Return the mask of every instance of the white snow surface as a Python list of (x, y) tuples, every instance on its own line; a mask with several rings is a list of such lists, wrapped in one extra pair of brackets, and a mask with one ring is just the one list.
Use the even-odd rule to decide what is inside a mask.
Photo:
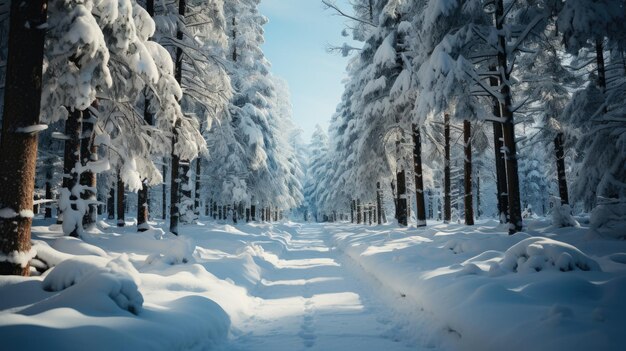
[(121, 228), (101, 226), (102, 231), (85, 232), (82, 239), (63, 237), (60, 226), (35, 218), (33, 248), (39, 261), (52, 268), (37, 277), (0, 276), (0, 338), (7, 350), (210, 350), (565, 350), (620, 350), (624, 343), (622, 329), (626, 322), (626, 242), (599, 234), (582, 223), (580, 227), (557, 228), (546, 218), (528, 220), (526, 231), (509, 237), (496, 221), (480, 220), (475, 227), (429, 222), (427, 229), (399, 228), (395, 225), (359, 226), (346, 223), (325, 224), (291, 223), (231, 225), (211, 222), (182, 227), (179, 238), (161, 230), (163, 223), (151, 222), (151, 230), (139, 234), (134, 227)]

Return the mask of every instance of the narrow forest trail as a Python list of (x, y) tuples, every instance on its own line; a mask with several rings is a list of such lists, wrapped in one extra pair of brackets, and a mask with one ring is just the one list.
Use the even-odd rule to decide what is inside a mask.
[(231, 350), (417, 350), (417, 346), (401, 338), (403, 325), (393, 320), (392, 314), (368, 283), (359, 278), (355, 268), (347, 268), (348, 263), (342, 253), (330, 247), (323, 225), (309, 224), (294, 229), (293, 236), (284, 252), (278, 254), (278, 261), (270, 267), (264, 267), (264, 279), (251, 294), (257, 296), (260, 301), (251, 317), (235, 327), (235, 335), (227, 347)]

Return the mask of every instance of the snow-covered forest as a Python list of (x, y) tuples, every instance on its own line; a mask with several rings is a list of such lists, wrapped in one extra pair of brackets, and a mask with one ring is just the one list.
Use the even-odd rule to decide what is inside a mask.
[(321, 119), (308, 142), (294, 119), (290, 87), (274, 70), (263, 49), (268, 19), (260, 10), (261, 0), (0, 0), (0, 286), (0, 349), (15, 350), (206, 350), (386, 349), (485, 350), (620, 350), (626, 347), (621, 329), (626, 325), (626, 39), (626, 0), (317, 0), (327, 15), (341, 18), (345, 27), (327, 54), (346, 57), (347, 64), (340, 101), (326, 129)]

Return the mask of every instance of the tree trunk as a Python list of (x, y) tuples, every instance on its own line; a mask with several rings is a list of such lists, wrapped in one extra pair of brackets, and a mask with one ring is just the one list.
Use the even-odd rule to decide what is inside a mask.
[(357, 199), (356, 202), (357, 220), (357, 224), (361, 224), (362, 222), (362, 215), (360, 199)]
[[(178, 129), (182, 123), (178, 120), (175, 124), (173, 129), (171, 163), (171, 169), (170, 204), (170, 230), (174, 235), (178, 235), (178, 228), (181, 210), (180, 205), (179, 181), (181, 182), (179, 171), (181, 161), (176, 152), (175, 147), (178, 141)], [(183, 54), (181, 46), (176, 48), (175, 67), (175, 78), (178, 83), (182, 85), (182, 66)], [(186, 4), (186, 0), (179, 0), (179, 14), (183, 19), (185, 15)], [(183, 32), (180, 27), (177, 30), (177, 39), (182, 42), (183, 39)]]
[(196, 161), (195, 179), (194, 196), (194, 212), (196, 219), (199, 218), (200, 210), (200, 189), (201, 185), (200, 180), (201, 166), (201, 162), (202, 158), (198, 157)]
[(382, 225), (382, 194), (381, 183), (377, 181), (377, 192), (376, 196), (377, 202), (377, 221), (378, 225)]
[(138, 232), (143, 232), (148, 230), (149, 226), (147, 222), (149, 217), (148, 208), (148, 187), (144, 181), (142, 185), (142, 189), (138, 191), (137, 218), (137, 228)]
[(565, 166), (563, 142), (564, 137), (563, 133), (558, 133), (554, 140), (556, 157), (557, 173), (559, 189), (560, 196), (562, 205), (569, 204), (568, 189), (567, 181), (566, 177)]
[[(76, 166), (80, 164), (81, 135), (82, 129), (81, 122), (82, 112), (78, 110), (72, 110), (69, 114), (65, 124), (65, 134), (66, 138), (64, 148), (64, 172), (62, 186), (62, 192), (68, 193), (72, 210), (77, 210), (77, 206), (76, 202), (78, 199), (77, 194), (74, 190), (75, 186), (79, 184), (79, 175)], [(76, 222), (74, 228), (65, 233), (74, 237), (79, 237), (79, 230), (82, 229), (82, 222)], [(67, 220), (67, 214), (64, 214), (64, 220)], [(69, 229), (64, 227), (64, 231)], [(80, 229), (77, 227), (81, 225)]]
[[(80, 174), (80, 184), (86, 187), (80, 197), (88, 203), (87, 210), (83, 217), (83, 228), (88, 229), (95, 227), (97, 219), (97, 201), (96, 194), (97, 180), (96, 173), (88, 170)], [(81, 162), (82, 166), (87, 166), (89, 162), (96, 162), (98, 157), (95, 142), (95, 118), (87, 108), (82, 113), (82, 122), (81, 157)]]
[(350, 209), (351, 213), (351, 223), (355, 223), (355, 214), (356, 204), (356, 200), (351, 200), (351, 205)]
[[(508, 195), (506, 169), (506, 165), (504, 155), (504, 150), (502, 124), (499, 122), (493, 121), (493, 126), (495, 161), (496, 171), (497, 201), (499, 219), (500, 223), (505, 223), (508, 217)], [(497, 98), (494, 98), (494, 104), (493, 113), (495, 117), (502, 117), (501, 106)], [(490, 84), (493, 88), (499, 86), (499, 78), (492, 76), (490, 79)], [(491, 65), (490, 70), (496, 73), (496, 67)]]
[(474, 225), (473, 197), (472, 190), (472, 161), (471, 138), (471, 125), (470, 121), (466, 120), (464, 122), (464, 146), (465, 150), (464, 171), (464, 188), (465, 192), (464, 197), (465, 221), (465, 225)]
[(44, 218), (52, 218), (52, 211), (51, 206), (52, 194), (51, 183), (48, 179), (45, 184), (45, 199), (47, 200), (45, 208), (45, 213)]
[(481, 207), (480, 186), (480, 174), (481, 173), (477, 172), (476, 181), (476, 206), (477, 218), (481, 218), (482, 214)]
[(399, 224), (403, 226), (408, 226), (408, 212), (406, 188), (406, 180), (405, 171), (403, 170), (397, 173), (397, 219)]
[(251, 210), (250, 208), (251, 213), (251, 217), (252, 221), (256, 221), (256, 207), (255, 205), (251, 205)]
[(495, 2), (496, 8), (494, 13), (498, 36), (499, 48), (497, 56), (498, 60), (498, 68), (500, 75), (500, 92), (503, 97), (503, 103), (501, 107), (501, 111), (504, 122), (502, 128), (503, 130), (504, 148), (506, 152), (506, 170), (508, 190), (509, 218), (510, 223), (509, 234), (513, 234), (522, 230), (523, 225), (522, 221), (520, 200), (517, 152), (515, 137), (514, 120), (511, 91), (509, 84), (510, 75), (508, 71), (509, 65), (506, 48), (507, 46), (505, 32), (503, 29), (505, 19), (503, 0), (498, 0)]
[[(142, 183), (142, 188), (138, 192), (137, 215), (137, 229), (140, 233), (148, 230), (149, 226), (147, 222), (149, 218), (149, 207), (148, 203), (149, 199), (149, 189), (147, 185), (145, 178)], [(144, 99), (144, 121), (149, 125), (153, 125), (154, 121), (153, 115), (154, 114), (150, 113), (149, 106), (150, 101), (148, 100), (146, 95)], [(149, 0), (147, 3), (147, 9), (149, 14), (153, 17), (154, 11), (154, 5), (153, 0)]]
[(445, 223), (449, 223), (451, 219), (451, 186), (450, 163), (450, 118), (449, 114), (444, 114), (444, 137), (445, 141), (444, 154), (445, 152), (444, 159), (444, 217), (443, 219)]
[(112, 184), (110, 187), (109, 194), (107, 201), (107, 207), (108, 219), (111, 220), (115, 219), (115, 192), (116, 192), (115, 188)]
[[(32, 217), (29, 213), (33, 207), (38, 137), (36, 128), (31, 132), (22, 129), (39, 125), (43, 55), (45, 29), (40, 26), (46, 23), (47, 0), (32, 0), (27, 2), (19, 1), (11, 1), (8, 46), (8, 59), (6, 69), (4, 105), (0, 149), (0, 177), (2, 184), (0, 195), (0, 203), (2, 207), (11, 211), (15, 216), (0, 216), (0, 255), (12, 257), (14, 252), (27, 253), (31, 250), (31, 233)], [(30, 272), (29, 262), (21, 264), (3, 259), (0, 263), (0, 275), (19, 275), (28, 276)]]
[[(167, 186), (166, 184), (165, 179), (162, 185), (162, 219), (165, 220), (167, 219)], [(162, 167), (162, 173), (164, 178), (165, 178), (166, 175), (168, 170), (167, 169), (167, 160), (164, 156), (163, 161), (164, 163)]]
[(125, 227), (125, 203), (124, 196), (125, 198), (124, 182), (122, 181), (120, 172), (118, 170), (117, 177), (117, 215), (117, 227)]
[[(603, 39), (596, 39), (595, 50), (596, 48), (596, 58), (598, 79), (597, 83), (599, 88), (601, 89), (603, 93), (606, 93), (606, 71), (604, 57)], [(605, 111), (606, 113), (606, 106)]]
[(422, 162), (421, 139), (421, 135), (420, 130), (417, 124), (412, 124), (413, 141), (414, 145), (413, 155), (415, 179), (416, 205), (416, 211), (417, 227), (426, 226), (426, 216), (424, 195)]

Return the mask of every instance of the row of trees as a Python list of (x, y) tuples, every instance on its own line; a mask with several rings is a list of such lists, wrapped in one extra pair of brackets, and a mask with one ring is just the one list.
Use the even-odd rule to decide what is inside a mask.
[(363, 43), (361, 49), (346, 45), (334, 49), (353, 56), (348, 65), (349, 76), (342, 99), (331, 122), (329, 138), (318, 130), (312, 144), (321, 151), (312, 162), (306, 189), (307, 200), (316, 211), (348, 213), (354, 199), (374, 204), (377, 183), (381, 181), (385, 193), (391, 195), (399, 223), (406, 224), (405, 205), (410, 198), (415, 201), (417, 225), (426, 225), (424, 189), (442, 189), (444, 221), (451, 221), (454, 202), (464, 213), (465, 223), (472, 224), (476, 214), (497, 202), (497, 215), (514, 233), (522, 229), (522, 217), (534, 207), (545, 213), (550, 194), (558, 198), (555, 211), (567, 214), (572, 203), (582, 204), (584, 210), (610, 207), (614, 214), (624, 210), (626, 193), (626, 128), (624, 123), (626, 84), (625, 45), (625, 0), (587, 0), (541, 1), (475, 0), (459, 1), (437, 0), (404, 1), (392, 0), (356, 0), (351, 12), (328, 0), (323, 0), (328, 7), (351, 20), (353, 24), (344, 33)]
[[(98, 208), (107, 202), (110, 217), (117, 197), (118, 223), (123, 225), (125, 191), (138, 192), (137, 210), (138, 230), (148, 230), (150, 196), (159, 195), (164, 220), (169, 211), (170, 231), (178, 235), (180, 222), (191, 223), (197, 219), (202, 203), (209, 210), (220, 206), (272, 208), (278, 213), (299, 205), (302, 198), (299, 181), (302, 171), (290, 138), (294, 133), (286, 84), (272, 76), (262, 50), (264, 17), (257, 12), (259, 0), (184, 0), (165, 2), (150, 0), (38, 0), (29, 2), (3, 1), (0, 7), (2, 24), (2, 53), (7, 58), (0, 154), (3, 188), (0, 192), (0, 274), (27, 274), (30, 255), (30, 228), (33, 216), (33, 192), (36, 184), (43, 190), (40, 202), (48, 206), (58, 197), (59, 222), (67, 235), (78, 236), (96, 224)], [(52, 216), (52, 211), (47, 207), (45, 216)]]

